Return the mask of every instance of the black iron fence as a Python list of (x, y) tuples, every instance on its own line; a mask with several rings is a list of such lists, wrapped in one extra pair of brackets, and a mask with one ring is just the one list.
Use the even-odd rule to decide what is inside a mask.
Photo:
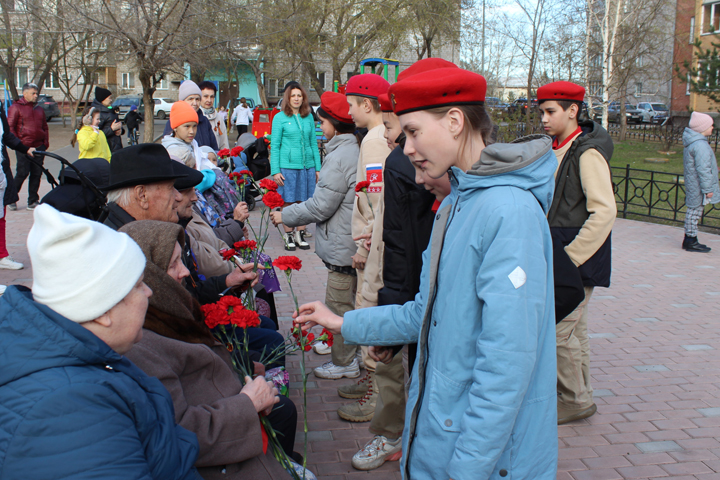
[[(625, 167), (612, 167), (614, 190), (619, 214), (622, 218), (647, 217), (674, 223), (683, 223), (685, 214), (685, 189), (683, 175), (631, 168), (629, 164)], [(709, 228), (720, 230), (720, 209), (714, 205), (706, 207), (699, 225)]]
[[(682, 138), (685, 127), (681, 125), (655, 125), (640, 124), (636, 125), (627, 125), (626, 129), (626, 139), (630, 139), (639, 140), (643, 142), (649, 141), (660, 142), (669, 146), (674, 145), (682, 146)], [(720, 130), (716, 129), (708, 139), (711, 146), (717, 151), (720, 140)], [(614, 137), (619, 137), (621, 128), (619, 124), (612, 123), (608, 125), (608, 133)]]

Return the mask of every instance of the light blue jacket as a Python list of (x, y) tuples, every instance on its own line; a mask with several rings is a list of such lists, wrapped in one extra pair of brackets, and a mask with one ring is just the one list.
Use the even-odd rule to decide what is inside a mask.
[(683, 154), (684, 170), (685, 202), (688, 208), (695, 208), (703, 205), (704, 196), (708, 193), (714, 193), (709, 203), (714, 204), (720, 202), (720, 186), (718, 182), (718, 169), (716, 155), (705, 136), (686, 127), (683, 134), (684, 149)]
[(429, 248), (424, 252), (420, 291), (413, 302), (352, 311), (345, 314), (342, 334), (346, 343), (385, 346), (418, 342), (418, 357), (412, 373), (403, 438), (403, 478), (415, 480), (521, 480), (556, 480), (558, 445), (557, 436), (556, 361), (552, 259), (552, 242), (545, 214), (552, 201), (556, 163), (549, 137), (537, 135), (508, 144), (495, 144), (484, 149), (480, 159), (467, 173), (452, 167), (452, 192), (443, 202), (436, 217)]

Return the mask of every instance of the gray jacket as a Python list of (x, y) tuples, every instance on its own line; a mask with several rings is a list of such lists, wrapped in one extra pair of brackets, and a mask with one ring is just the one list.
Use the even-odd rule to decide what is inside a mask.
[(710, 203), (715, 204), (720, 202), (720, 188), (718, 184), (718, 169), (716, 157), (705, 136), (686, 127), (683, 136), (684, 150), (683, 154), (685, 191), (686, 195), (685, 201), (688, 208), (695, 208), (703, 205), (703, 198), (706, 193), (713, 193)]
[(352, 238), (351, 227), (359, 152), (357, 138), (351, 134), (342, 134), (332, 138), (326, 145), (327, 154), (319, 174), (319, 179), (312, 197), (303, 203), (291, 205), (283, 209), (282, 215), (283, 223), (289, 227), (317, 222), (316, 237), (316, 253), (324, 262), (338, 266), (352, 266), (351, 256), (355, 254), (357, 248)]

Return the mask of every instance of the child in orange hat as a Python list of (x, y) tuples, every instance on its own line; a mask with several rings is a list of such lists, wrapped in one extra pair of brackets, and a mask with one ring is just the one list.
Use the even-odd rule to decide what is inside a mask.
[[(539, 88), (537, 94), (539, 107), (545, 132), (553, 137), (553, 150), (559, 162), (553, 199), (548, 218), (553, 238), (559, 239), (573, 264), (578, 267), (585, 291), (585, 299), (568, 315), (557, 324), (558, 425), (588, 417), (594, 414), (597, 408), (593, 401), (589, 369), (589, 342), (587, 334), (587, 308), (595, 286), (609, 287), (611, 270), (611, 232), (617, 212), (609, 163), (613, 150), (613, 142), (604, 128), (588, 119), (582, 105), (585, 88), (570, 82), (562, 81), (548, 84)], [(562, 298), (556, 298), (556, 304), (561, 302)]]
[(172, 129), (172, 133), (163, 137), (162, 143), (170, 155), (174, 156), (180, 159), (188, 166), (199, 170), (216, 168), (215, 166), (200, 149), (195, 137), (197, 132), (198, 122), (198, 114), (190, 105), (185, 102), (180, 101), (174, 103), (171, 109), (170, 116), (170, 124)]

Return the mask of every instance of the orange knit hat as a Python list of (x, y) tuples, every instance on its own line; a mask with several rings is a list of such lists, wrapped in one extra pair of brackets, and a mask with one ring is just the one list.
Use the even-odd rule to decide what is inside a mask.
[(170, 120), (171, 128), (174, 129), (181, 125), (191, 122), (198, 123), (198, 114), (189, 104), (184, 101), (178, 101), (172, 104), (170, 115)]

